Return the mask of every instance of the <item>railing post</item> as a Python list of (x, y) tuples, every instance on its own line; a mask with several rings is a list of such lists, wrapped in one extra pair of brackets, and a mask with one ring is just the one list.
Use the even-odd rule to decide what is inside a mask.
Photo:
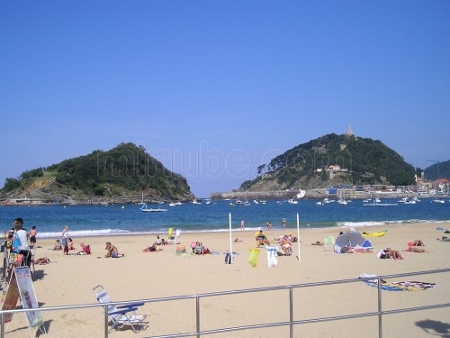
[(290, 311), (289, 315), (290, 319), (290, 338), (293, 338), (294, 336), (294, 329), (293, 320), (294, 322), (293, 313), (293, 286), (289, 287), (289, 297), (290, 307), (289, 311)]
[(104, 337), (107, 338), (108, 338), (108, 325), (109, 321), (108, 312), (108, 305), (105, 305), (104, 308), (104, 316), (105, 326), (105, 330)]
[(0, 316), (1, 323), (0, 328), (1, 326), (1, 330), (0, 337), (3, 338), (4, 338), (5, 329), (4, 318), (4, 313), (2, 312)]
[(381, 338), (382, 338), (382, 298), (381, 277), (378, 277), (378, 289), (377, 287), (378, 295), (378, 310), (377, 308), (378, 316), (378, 333), (379, 331), (378, 337)]
[(196, 299), (196, 329), (197, 335), (196, 333), (197, 338), (200, 338), (200, 298), (197, 294)]

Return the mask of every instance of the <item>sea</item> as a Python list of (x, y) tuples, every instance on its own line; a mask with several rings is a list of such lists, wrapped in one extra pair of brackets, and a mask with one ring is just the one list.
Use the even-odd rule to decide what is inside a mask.
[[(246, 205), (227, 200), (207, 201), (203, 200), (201, 204), (195, 204), (188, 202), (178, 206), (170, 206), (166, 204), (149, 204), (148, 208), (162, 208), (168, 210), (163, 212), (142, 212), (139, 205), (109, 205), (105, 206), (77, 205), (13, 206), (0, 206), (0, 230), (7, 231), (12, 228), (13, 220), (18, 217), (23, 218), (25, 228), (29, 230), (33, 226), (37, 226), (38, 238), (50, 238), (59, 237), (65, 224), (69, 226), (69, 236), (74, 237), (105, 236), (144, 234), (165, 234), (169, 228), (179, 229), (183, 232), (227, 232), (230, 228), (240, 231), (240, 224), (243, 219), (246, 231), (255, 231), (261, 228), (266, 229), (266, 222), (270, 221), (274, 229), (282, 229), (282, 220), (285, 219), (287, 223), (286, 228), (294, 230), (299, 225), (300, 230), (332, 227), (343, 228), (373, 226), (383, 226), (387, 228), (400, 224), (427, 223), (434, 224), (438, 228), (440, 223), (450, 222), (450, 200), (447, 196), (443, 203), (437, 203), (430, 199), (423, 199), (415, 204), (387, 206), (367, 206), (360, 200), (353, 200), (345, 205), (335, 202), (318, 205), (316, 200), (298, 200), (298, 204), (291, 204), (286, 201), (267, 200), (265, 204), (251, 201)], [(385, 200), (379, 204), (395, 204), (399, 199)]]

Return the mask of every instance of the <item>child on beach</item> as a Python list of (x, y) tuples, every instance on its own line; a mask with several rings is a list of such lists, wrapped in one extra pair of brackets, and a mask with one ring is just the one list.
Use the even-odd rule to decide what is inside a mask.
[(61, 241), (59, 240), (60, 239), (56, 240), (54, 247), (52, 250), (54, 251), (58, 251), (62, 249)]

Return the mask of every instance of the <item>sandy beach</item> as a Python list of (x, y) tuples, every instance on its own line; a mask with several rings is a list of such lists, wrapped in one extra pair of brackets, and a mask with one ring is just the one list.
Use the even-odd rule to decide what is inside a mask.
[[(224, 264), (224, 254), (192, 255), (176, 255), (177, 244), (161, 246), (162, 251), (142, 252), (156, 240), (149, 236), (128, 236), (73, 238), (76, 248), (81, 241), (90, 244), (93, 251), (91, 255), (64, 255), (59, 251), (53, 251), (54, 239), (38, 239), (36, 258), (48, 257), (52, 263), (45, 265), (36, 265), (36, 279), (34, 286), (37, 298), (42, 307), (89, 304), (97, 303), (92, 288), (102, 284), (114, 301), (145, 299), (262, 287), (279, 286), (355, 278), (364, 273), (382, 275), (449, 268), (450, 243), (437, 241), (445, 233), (435, 228), (450, 229), (450, 224), (417, 224), (390, 226), (386, 236), (371, 239), (374, 253), (338, 254), (324, 251), (322, 246), (311, 245), (317, 241), (324, 241), (325, 236), (337, 236), (342, 229), (334, 228), (301, 230), (300, 257), (297, 243), (293, 245), (294, 255), (278, 257), (278, 265), (268, 268), (266, 250), (261, 248), (258, 266), (252, 267), (247, 261), (249, 249), (255, 247), (254, 231), (233, 230), (233, 237), (242, 241), (233, 244), (233, 251), (238, 253), (232, 265)], [(285, 290), (205, 298), (201, 300), (201, 328), (206, 329), (289, 320), (289, 292)], [(328, 286), (301, 288), (294, 290), (294, 320), (377, 311), (377, 289), (359, 282)], [(145, 304), (138, 312), (147, 315), (148, 326), (145, 331), (134, 333), (129, 329), (111, 332), (111, 337), (144, 337), (195, 331), (195, 299)], [(447, 308), (383, 316), (383, 337), (423, 337), (432, 334), (450, 334), (450, 324)], [(48, 333), (46, 337), (104, 337), (103, 310), (99, 308), (42, 312)], [(438, 288), (415, 292), (382, 292), (383, 310), (450, 302), (450, 289), (448, 274), (413, 276), (409, 280), (437, 283)], [(378, 337), (378, 322), (376, 317), (353, 319), (295, 326), (294, 337), (346, 337), (361, 333), (365, 338)], [(200, 241), (212, 251), (221, 253), (229, 250), (229, 233), (181, 233), (178, 245), (184, 245), (189, 254), (191, 241)], [(232, 334), (237, 337), (289, 337), (289, 327), (275, 327), (256, 330), (210, 335), (216, 337), (224, 337)], [(24, 314), (16, 314), (8, 327), (7, 337), (25, 337), (29, 335)], [(376, 257), (376, 252), (387, 247), (400, 250), (405, 260), (381, 260)], [(117, 259), (105, 258), (105, 241), (111, 241), (125, 256)], [(407, 243), (420, 238), (425, 244), (426, 253), (405, 252)], [(281, 237), (284, 231), (265, 231), (270, 240)], [(376, 227), (365, 227), (357, 230), (374, 233), (384, 229)], [(293, 228), (284, 232), (297, 232)]]

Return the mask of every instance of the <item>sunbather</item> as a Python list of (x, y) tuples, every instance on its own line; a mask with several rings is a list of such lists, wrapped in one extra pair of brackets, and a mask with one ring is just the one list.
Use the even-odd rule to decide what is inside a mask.
[(124, 254), (119, 254), (117, 247), (111, 244), (111, 242), (107, 242), (106, 245), (105, 250), (107, 250), (107, 252), (105, 256), (105, 258), (110, 258), (108, 257), (115, 258), (122, 257), (123, 255)]
[(260, 230), (255, 236), (257, 244), (257, 248), (258, 247), (265, 245), (263, 244), (270, 245), (270, 241), (267, 238), (263, 231), (264, 230)]
[(85, 244), (82, 241), (80, 244), (81, 250), (76, 253), (79, 255), (86, 255), (91, 254), (90, 246)]
[(57, 251), (62, 250), (62, 246), (60, 240), (58, 240), (60, 239), (56, 240), (54, 247), (52, 250)]
[[(156, 242), (154, 243), (150, 246), (149, 247), (144, 249), (143, 251), (146, 252), (153, 252), (158, 251), (157, 247), (157, 243)], [(163, 249), (158, 249), (161, 250)]]
[(403, 260), (404, 258), (398, 250), (393, 250), (390, 248), (386, 248), (385, 251), (389, 253), (389, 258), (396, 260)]
[(324, 243), (320, 241), (317, 241), (311, 244), (312, 245), (323, 246), (324, 244)]
[(349, 246), (345, 246), (340, 249), (340, 253), (353, 253), (355, 252), (353, 247)]
[(415, 252), (425, 252), (425, 249), (423, 249), (423, 246), (425, 246), (422, 240), (414, 240), (413, 242), (409, 242), (408, 245), (408, 250), (406, 251)]
[(437, 240), (446, 242), (450, 242), (450, 237), (442, 236), (441, 240), (440, 238), (437, 238)]
[(290, 240), (289, 240), (287, 235), (285, 235), (280, 241), (281, 248), (283, 252), (283, 254), (287, 255), (291, 255), (292, 253), (292, 244)]

